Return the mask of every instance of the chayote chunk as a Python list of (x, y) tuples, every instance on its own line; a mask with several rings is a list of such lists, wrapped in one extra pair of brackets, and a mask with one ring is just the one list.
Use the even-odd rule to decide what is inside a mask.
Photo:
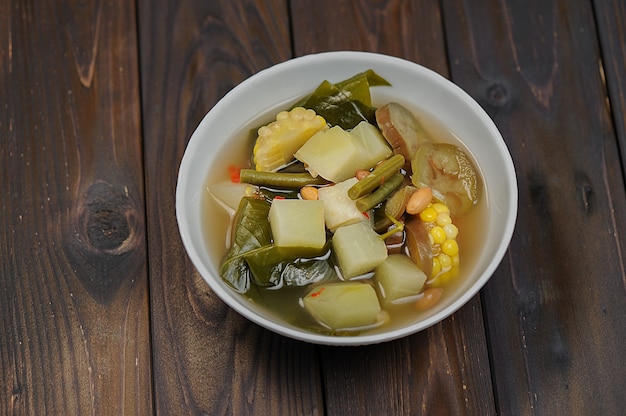
[(380, 316), (381, 308), (375, 290), (370, 284), (362, 282), (336, 282), (314, 286), (303, 299), (303, 306), (317, 322), (332, 330), (355, 330), (365, 326), (376, 324)]

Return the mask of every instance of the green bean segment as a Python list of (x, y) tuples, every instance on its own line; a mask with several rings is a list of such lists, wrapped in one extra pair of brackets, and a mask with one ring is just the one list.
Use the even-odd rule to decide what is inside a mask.
[(329, 182), (319, 176), (315, 178), (308, 173), (284, 173), (257, 171), (253, 169), (242, 169), (240, 173), (240, 182), (260, 186), (264, 186), (272, 188), (278, 188), (297, 189), (309, 185), (322, 185), (327, 184)]
[(368, 195), (361, 198), (356, 201), (356, 207), (362, 212), (366, 212), (385, 200), (389, 195), (402, 185), (404, 178), (404, 174), (397, 172), (382, 184), (373, 192)]
[(351, 199), (355, 200), (365, 195), (370, 193), (380, 186), (389, 178), (400, 170), (405, 165), (405, 159), (400, 153), (392, 156), (388, 159), (382, 162), (366, 177), (355, 184), (348, 190), (348, 194)]

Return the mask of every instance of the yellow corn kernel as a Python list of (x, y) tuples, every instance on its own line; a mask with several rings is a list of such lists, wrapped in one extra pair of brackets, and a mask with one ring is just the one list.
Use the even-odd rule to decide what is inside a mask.
[(458, 228), (453, 224), (448, 224), (444, 226), (443, 227), (443, 228), (445, 232), (448, 239), (456, 239), (456, 238), (458, 234)]
[(452, 270), (445, 272), (444, 272), (439, 275), (437, 279), (437, 285), (438, 287), (445, 286), (450, 280), (451, 274), (450, 276), (451, 271)]
[(458, 252), (456, 255), (452, 257), (452, 267), (454, 268), (458, 268), (460, 263), (460, 258)]
[(440, 278), (441, 274), (439, 274), (429, 281), (428, 285), (432, 288), (438, 288), (442, 286), (442, 282)]
[(452, 220), (449, 213), (445, 212), (441, 212), (437, 214), (437, 217), (436, 222), (439, 226), (443, 227), (452, 223)]
[(423, 222), (435, 222), (437, 217), (437, 212), (431, 207), (426, 207), (419, 215)]
[(450, 213), (449, 209), (445, 204), (441, 203), (434, 203), (433, 205), (432, 203), (432, 208), (438, 213)]
[(451, 257), (451, 258), (457, 255), (459, 251), (458, 243), (453, 239), (447, 239), (442, 243), (441, 248), (442, 252), (447, 255)]
[(441, 264), (438, 259), (439, 258), (434, 257), (432, 263), (432, 270), (431, 275), (433, 276), (437, 276), (441, 271)]
[(433, 237), (433, 240), (434, 244), (441, 244), (445, 242), (446, 240), (446, 236), (445, 232), (443, 228), (439, 226), (435, 226), (429, 231), (431, 236)]
[(440, 253), (437, 257), (441, 265), (442, 271), (447, 271), (451, 269), (452, 265), (452, 261), (451, 257), (444, 253)]
[(458, 268), (452, 268), (446, 272), (440, 273), (442, 274), (438, 277), (437, 281), (439, 285), (445, 285), (451, 281), (452, 279), (458, 275)]

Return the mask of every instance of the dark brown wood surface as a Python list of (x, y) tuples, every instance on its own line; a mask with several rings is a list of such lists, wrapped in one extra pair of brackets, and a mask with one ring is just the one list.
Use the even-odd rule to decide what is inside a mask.
[[(486, 2), (472, 2), (472, 7), (458, 8), (448, 4), (445, 10), (450, 57), (453, 79), (479, 101), (491, 115), (501, 131), (514, 158), (518, 175), (520, 216), (509, 253), (501, 268), (484, 290), (484, 302), (496, 396), (502, 414), (620, 414), (624, 398), (618, 386), (626, 384), (626, 362), (618, 359), (624, 352), (626, 299), (624, 292), (623, 248), (620, 242), (620, 230), (624, 229), (624, 189), (618, 149), (599, 63), (602, 59), (597, 38), (592, 5), (584, 1), (554, 3), (539, 1), (488, 7)], [(485, 21), (499, 22), (486, 27)]]
[[(626, 342), (626, 276), (624, 272), (626, 119), (626, 7), (621, 0), (517, 1), (238, 0), (30, 2), (19, 0), (0, 3), (0, 415), (202, 414), (257, 415), (619, 415), (626, 406)], [(471, 94), (495, 120), (513, 156), (519, 183), (519, 212), (516, 230), (505, 259), (480, 295), (449, 318), (427, 330), (394, 342), (355, 348), (316, 346), (278, 336), (240, 317), (214, 295), (190, 263), (179, 238), (175, 214), (175, 191), (178, 167), (191, 134), (206, 112), (237, 83), (262, 69), (296, 56), (331, 50), (366, 50), (402, 57), (440, 72)]]
[(151, 347), (143, 165), (136, 12), (131, 2), (117, 1), (80, 4), (63, 2), (3, 2), (0, 6), (0, 95), (1, 173), (0, 232), (0, 387), (0, 414), (146, 414), (152, 411)]

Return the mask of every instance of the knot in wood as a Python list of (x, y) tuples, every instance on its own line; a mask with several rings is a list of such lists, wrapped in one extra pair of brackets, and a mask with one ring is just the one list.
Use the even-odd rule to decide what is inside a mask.
[(486, 96), (487, 100), (489, 104), (495, 107), (503, 107), (507, 105), (509, 101), (509, 93), (507, 89), (503, 84), (499, 83), (494, 83), (487, 87)]
[(13, 402), (17, 402), (22, 394), (22, 389), (21, 385), (14, 385), (11, 394)]
[(94, 299), (102, 304), (109, 304), (123, 283), (137, 275), (143, 266), (145, 258), (142, 248), (144, 229), (142, 210), (138, 210), (142, 200), (133, 197), (125, 185), (113, 185), (99, 179), (90, 184), (79, 200), (74, 218), (75, 226), (64, 242), (64, 247), (77, 277)]
[(134, 237), (136, 233), (137, 213), (131, 200), (126, 192), (114, 189), (111, 185), (105, 182), (96, 182), (90, 186), (85, 194), (82, 212), (80, 214), (81, 230), (93, 251), (111, 254), (120, 254), (132, 249), (137, 244)]
[(106, 207), (98, 207), (93, 211), (89, 212), (86, 221), (86, 230), (89, 241), (96, 248), (102, 250), (112, 250), (122, 245), (127, 239), (130, 233), (128, 223), (122, 213)]

